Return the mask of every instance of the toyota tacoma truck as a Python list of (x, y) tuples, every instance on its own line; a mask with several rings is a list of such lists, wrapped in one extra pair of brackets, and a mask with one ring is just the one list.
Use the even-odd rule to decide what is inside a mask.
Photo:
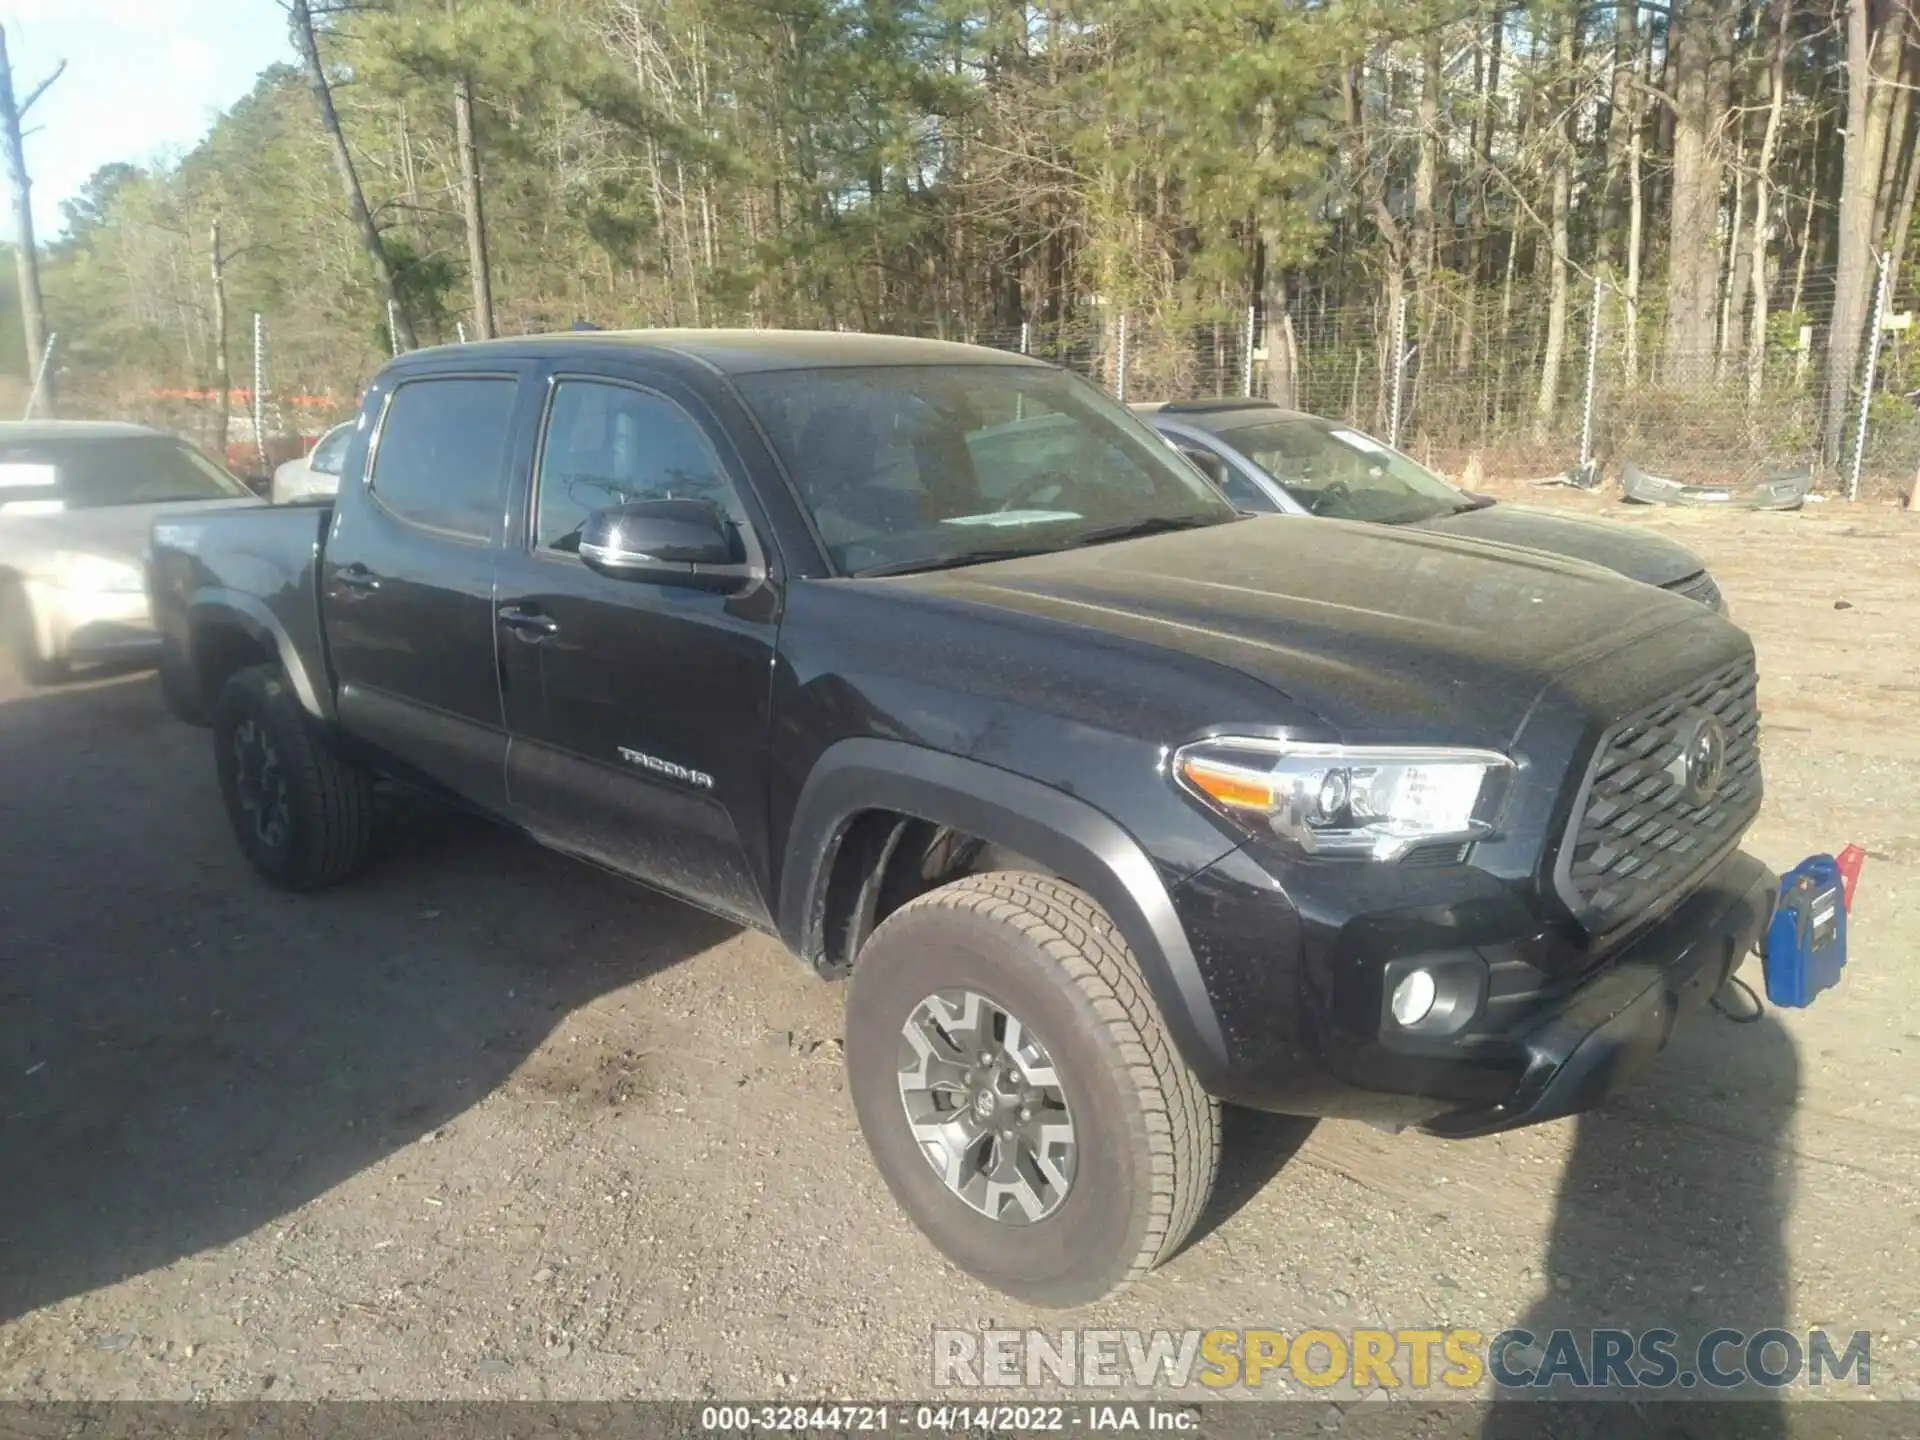
[(240, 848), (266, 881), (300, 891), (342, 881), (364, 862), (386, 787), (423, 788), (781, 941), (820, 976), (848, 979), (844, 1047), (851, 1099), (879, 1170), (900, 1204), (945, 1256), (987, 1283), (1035, 1304), (1085, 1303), (1146, 1272), (1181, 1246), (1215, 1184), (1223, 1103), (1475, 1137), (1583, 1110), (1632, 1077), (1755, 947), (1775, 910), (1776, 878), (1738, 847), (1762, 799), (1753, 647), (1710, 608), (1582, 562), (1427, 531), (1241, 515), (1141, 421), (1076, 376), (1024, 357), (940, 342), (842, 334), (653, 331), (530, 338), (424, 350), (393, 360), (366, 392), (333, 504), (166, 517), (152, 528), (148, 576), (166, 698), (181, 718), (210, 725), (217, 776)]

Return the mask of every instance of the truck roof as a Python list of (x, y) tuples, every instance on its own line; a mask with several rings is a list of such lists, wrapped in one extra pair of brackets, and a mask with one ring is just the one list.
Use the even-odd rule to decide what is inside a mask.
[(620, 331), (569, 332), (497, 339), (409, 352), (401, 361), (422, 357), (442, 357), (482, 350), (505, 356), (547, 359), (619, 349), (660, 351), (689, 358), (723, 374), (741, 374), (787, 369), (966, 364), (1040, 365), (1044, 363), (1012, 352), (947, 341), (852, 332), (756, 329), (640, 329)]

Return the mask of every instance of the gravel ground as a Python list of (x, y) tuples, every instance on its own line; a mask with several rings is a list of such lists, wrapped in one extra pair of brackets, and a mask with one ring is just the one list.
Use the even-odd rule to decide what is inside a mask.
[(1761, 648), (1770, 797), (1751, 847), (1776, 865), (1853, 840), (1869, 847), (1847, 982), (1813, 1009), (1742, 1028), (1710, 1015), (1678, 1036), (1651, 1079), (1598, 1114), (1466, 1144), (1232, 1113), (1224, 1185), (1198, 1239), (1158, 1274), (1105, 1304), (1065, 1316), (1027, 1311), (951, 1271), (902, 1219), (869, 1166), (841, 1080), (839, 990), (810, 978), (777, 945), (463, 819), (416, 822), (356, 884), (315, 898), (274, 894), (245, 871), (218, 808), (206, 735), (166, 719), (150, 676), (107, 678), (44, 692), (0, 687), (0, 1395), (31, 1398), (508, 1398), (907, 1396), (929, 1391), (932, 1326), (1407, 1327), (1528, 1323), (1871, 1329), (1874, 1396), (1920, 1396), (1920, 1006), (1912, 965), (1920, 923), (1920, 624), (1915, 624), (1920, 517), (1834, 506), (1795, 517), (1645, 515), (1706, 554)]

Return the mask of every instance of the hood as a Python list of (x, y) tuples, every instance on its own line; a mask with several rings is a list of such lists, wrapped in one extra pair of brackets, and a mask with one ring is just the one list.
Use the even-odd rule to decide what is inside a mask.
[(1702, 572), (1704, 563), (1685, 547), (1669, 539), (1630, 526), (1507, 503), (1498, 504), (1415, 523), (1419, 530), (1508, 544), (1589, 561), (1643, 583), (1664, 587)]
[(0, 557), (25, 573), (35, 573), (51, 566), (53, 556), (60, 552), (84, 552), (138, 564), (143, 563), (153, 520), (174, 513), (256, 505), (264, 503), (252, 496), (221, 499), (88, 508), (45, 515), (0, 515)]
[[(1396, 527), (1275, 516), (1126, 542), (877, 581), (936, 597), (1031, 614), (1204, 658), (1245, 672), (1325, 720), (1343, 738), (1507, 746), (1548, 683), (1637, 641), (1647, 662), (1680, 645), (1690, 653), (1740, 643), (1737, 631), (1695, 603), (1621, 578), (1599, 567)], [(1632, 686), (1642, 667), (1606, 668), (1608, 684)], [(1599, 692), (1586, 683), (1575, 688), (1591, 701)]]

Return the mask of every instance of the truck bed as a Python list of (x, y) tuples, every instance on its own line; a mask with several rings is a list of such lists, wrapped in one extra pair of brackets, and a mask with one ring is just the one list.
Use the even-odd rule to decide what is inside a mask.
[(191, 620), (200, 609), (222, 611), (223, 626), (212, 633), (263, 647), (267, 658), (278, 656), (306, 708), (317, 715), (331, 716), (332, 696), (319, 608), (319, 567), (322, 544), (334, 511), (331, 502), (293, 505), (243, 507), (202, 514), (176, 514), (155, 522), (149, 542), (148, 583), (155, 626), (161, 637), (163, 677), (169, 667), (189, 677), (196, 669), (195, 647), (209, 642)]

